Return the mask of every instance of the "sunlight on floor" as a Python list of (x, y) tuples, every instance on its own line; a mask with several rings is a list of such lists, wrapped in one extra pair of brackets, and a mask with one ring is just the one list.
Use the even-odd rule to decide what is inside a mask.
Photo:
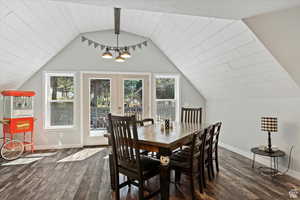
[(63, 162), (68, 162), (81, 161), (86, 159), (101, 151), (105, 149), (106, 148), (91, 148), (87, 149), (84, 149), (76, 153), (62, 159), (56, 162), (60, 163)]
[(36, 158), (20, 158), (16, 160), (1, 164), (2, 166), (6, 166), (19, 165), (29, 164), (38, 160), (42, 159), (44, 157), (38, 157)]
[(52, 156), (57, 154), (57, 152), (54, 152), (50, 153), (43, 153), (29, 154), (24, 157), (28, 158), (43, 157), (47, 157)]
[(51, 153), (43, 153), (29, 154), (16, 160), (11, 161), (1, 164), (1, 166), (7, 166), (20, 165), (29, 164), (41, 159), (45, 157), (47, 157), (55, 155), (58, 152), (53, 152)]

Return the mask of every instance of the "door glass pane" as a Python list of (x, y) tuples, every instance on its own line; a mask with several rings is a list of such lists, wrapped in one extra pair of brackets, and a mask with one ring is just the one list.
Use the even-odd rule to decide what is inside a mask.
[(110, 88), (111, 86), (110, 79), (94, 79), (90, 80), (90, 136), (102, 136), (104, 132), (105, 132), (107, 127), (106, 120), (107, 115), (110, 111), (111, 99)]
[(124, 115), (128, 115), (126, 116), (132, 115), (136, 115), (136, 117), (138, 120), (142, 119), (143, 113), (143, 81), (141, 80), (124, 80)]

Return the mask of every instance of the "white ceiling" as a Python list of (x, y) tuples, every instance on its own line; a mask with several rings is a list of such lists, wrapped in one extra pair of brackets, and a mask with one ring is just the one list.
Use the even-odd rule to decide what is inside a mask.
[[(238, 20), (227, 20), (203, 17), (140, 11), (122, 9), (121, 30), (130, 32), (151, 38), (173, 63), (182, 71), (207, 99), (222, 98), (257, 97), (290, 97), (299, 96), (299, 88), (286, 72), (242, 21)], [(0, 0), (0, 64), (1, 68), (0, 79), (0, 89), (16, 88), (47, 62), (80, 33), (109, 29), (113, 29), (113, 9), (89, 5), (41, 0)]]
[(200, 16), (213, 17), (233, 19), (240, 19), (264, 13), (282, 9), (300, 5), (300, 0), (55, 0), (58, 1), (65, 1), (90, 4), (102, 6), (113, 7), (118, 7), (130, 9), (144, 10), (160, 12), (167, 13), (172, 13), (189, 15)]

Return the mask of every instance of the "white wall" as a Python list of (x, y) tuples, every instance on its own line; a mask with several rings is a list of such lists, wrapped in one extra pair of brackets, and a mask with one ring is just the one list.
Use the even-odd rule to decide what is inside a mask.
[(300, 7), (296, 7), (294, 8), (288, 9), (257, 16), (246, 19), (244, 21), (249, 27), (257, 36), (268, 49), (272, 54), (280, 63), (295, 81), (300, 85), (300, 69), (299, 65), (300, 59), (299, 55), (300, 49), (300, 27), (299, 23), (300, 17)]
[[(151, 42), (149, 42), (148, 46), (142, 50), (137, 50), (131, 53), (134, 56), (124, 63), (117, 63), (112, 60), (106, 60), (101, 58), (101, 52), (80, 42), (80, 37), (79, 36), (49, 62), (23, 85), (20, 89), (29, 90), (33, 90), (37, 92), (37, 95), (35, 99), (35, 116), (38, 120), (36, 124), (36, 143), (39, 148), (53, 148), (66, 147), (81, 146), (80, 117), (80, 71), (95, 71), (99, 72), (103, 71), (116, 72), (148, 72), (153, 73), (180, 74), (181, 100), (182, 105), (198, 106), (205, 107), (205, 100), (200, 94), (160, 50)], [(76, 85), (77, 99), (76, 103), (78, 108), (76, 112), (76, 128), (69, 130), (47, 130), (43, 128), (44, 110), (44, 91), (43, 76), (45, 71), (69, 71), (76, 72), (77, 83)], [(84, 35), (101, 43), (110, 44), (115, 44), (115, 38), (112, 31), (102, 31), (100, 32), (88, 33)], [(123, 32), (122, 31), (120, 38), (120, 43), (135, 44), (146, 39), (139, 36)]]
[[(251, 156), (250, 151), (251, 148), (259, 145), (267, 145), (267, 133), (260, 130), (260, 118), (264, 116), (273, 116), (278, 117), (279, 125), (279, 132), (272, 134), (272, 139), (273, 145), (278, 147), (288, 154), (291, 146), (295, 145), (293, 156), (292, 169), (291, 174), (300, 178), (300, 111), (300, 98), (280, 98), (264, 99), (260, 98), (258, 99), (247, 99), (207, 101), (207, 121), (210, 122), (222, 121), (223, 125), (220, 139), (224, 146), (246, 156)], [(287, 168), (288, 157), (280, 160), (280, 165)], [(269, 160), (260, 160), (267, 164)]]

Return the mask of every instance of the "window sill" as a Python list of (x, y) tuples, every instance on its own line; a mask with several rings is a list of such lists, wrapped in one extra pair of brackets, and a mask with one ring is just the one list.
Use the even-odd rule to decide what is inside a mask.
[(69, 130), (76, 129), (76, 126), (54, 126), (48, 127), (48, 126), (43, 128), (46, 130)]

